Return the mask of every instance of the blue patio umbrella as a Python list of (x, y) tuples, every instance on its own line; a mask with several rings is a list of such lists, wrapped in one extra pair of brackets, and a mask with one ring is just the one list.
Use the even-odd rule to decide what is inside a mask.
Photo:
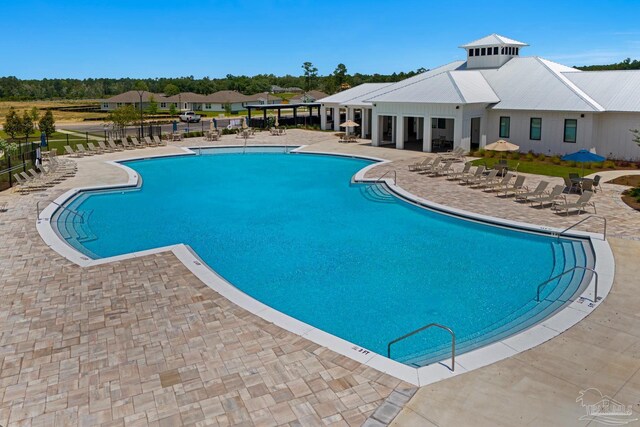
[(591, 162), (602, 162), (607, 159), (603, 156), (598, 155), (589, 151), (585, 149), (582, 149), (578, 151), (570, 154), (564, 155), (561, 159), (565, 161), (573, 161), (577, 162), (582, 163), (582, 174), (584, 177), (584, 163)]
[(40, 140), (41, 139), (40, 143), (41, 147), (46, 147), (47, 143), (46, 139), (46, 135), (43, 131), (41, 134)]
[(177, 122), (174, 120), (172, 124), (172, 130), (174, 133), (177, 132), (178, 128), (177, 126)]
[(217, 121), (214, 117), (213, 119), (213, 125), (215, 130), (217, 130), (218, 126), (217, 128)]

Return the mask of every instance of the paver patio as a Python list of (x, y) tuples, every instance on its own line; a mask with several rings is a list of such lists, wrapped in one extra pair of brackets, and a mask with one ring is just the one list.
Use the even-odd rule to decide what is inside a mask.
[[(412, 387), (270, 324), (225, 300), (193, 276), (170, 252), (83, 269), (67, 261), (45, 246), (35, 229), (35, 202), (55, 197), (72, 187), (125, 182), (125, 172), (103, 161), (133, 156), (178, 153), (177, 147), (162, 147), (78, 159), (78, 175), (43, 193), (25, 196), (0, 194), (8, 203), (8, 211), (0, 214), (0, 389), (0, 425), (361, 425), (387, 399), (398, 399)], [(583, 409), (575, 401), (579, 387), (596, 387), (624, 403), (637, 405), (640, 400), (640, 327), (636, 308), (640, 302), (635, 289), (638, 273), (640, 214), (617, 201), (622, 187), (605, 184), (605, 192), (596, 194), (597, 208), (609, 218), (610, 234), (626, 239), (610, 239), (618, 265), (613, 291), (593, 315), (560, 336), (536, 348), (490, 366), (419, 390), (395, 421), (395, 425), (457, 425), (472, 422), (476, 425), (553, 424), (571, 424)], [(399, 186), (436, 202), (481, 213), (545, 225), (572, 225), (578, 218), (560, 216), (446, 182), (443, 178), (418, 177), (406, 171), (405, 165), (426, 154), (353, 144), (340, 144), (330, 132), (290, 131), (285, 137), (258, 136), (247, 143), (311, 144), (307, 149), (386, 157), (394, 163), (377, 167), (369, 173), (377, 177), (387, 168), (397, 169)], [(244, 143), (231, 136), (214, 145)], [(212, 144), (194, 140), (181, 143), (185, 146)], [(371, 418), (368, 425), (380, 425)]]

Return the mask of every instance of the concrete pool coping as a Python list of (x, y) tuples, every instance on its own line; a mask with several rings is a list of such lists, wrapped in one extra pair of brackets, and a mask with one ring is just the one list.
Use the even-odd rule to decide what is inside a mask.
[[(55, 232), (50, 220), (61, 205), (84, 192), (91, 191), (128, 189), (140, 187), (142, 180), (138, 173), (120, 162), (197, 154), (192, 150), (182, 147), (183, 153), (132, 157), (122, 160), (105, 162), (126, 171), (128, 178), (127, 182), (119, 185), (105, 185), (73, 188), (57, 198), (44, 209), (36, 221), (36, 227), (45, 244), (70, 261), (82, 267), (88, 267), (170, 251), (197, 277), (209, 287), (240, 307), (282, 328), (361, 363), (417, 386), (423, 386), (491, 364), (541, 344), (558, 335), (588, 316), (604, 299), (611, 289), (614, 273), (614, 263), (612, 251), (607, 242), (598, 238), (598, 234), (579, 231), (573, 231), (565, 236), (588, 239), (595, 254), (595, 269), (599, 276), (599, 302), (592, 303), (595, 276), (577, 299), (542, 322), (507, 338), (466, 353), (456, 356), (455, 372), (450, 371), (445, 361), (418, 368), (414, 368), (358, 346), (284, 314), (252, 298), (225, 280), (203, 262), (188, 245), (180, 244), (94, 260), (71, 247)], [(414, 195), (395, 185), (391, 177), (380, 179), (365, 178), (365, 174), (372, 168), (391, 161), (377, 157), (316, 151), (300, 151), (307, 146), (301, 145), (289, 152), (299, 154), (310, 154), (357, 158), (376, 162), (359, 170), (352, 178), (352, 182), (361, 183), (381, 182), (396, 195), (422, 207), (465, 219), (518, 230), (552, 235), (563, 230), (481, 215), (435, 203)], [(234, 148), (243, 149), (243, 145), (227, 145), (197, 148)], [(252, 145), (252, 151), (257, 147), (286, 147), (280, 144)]]

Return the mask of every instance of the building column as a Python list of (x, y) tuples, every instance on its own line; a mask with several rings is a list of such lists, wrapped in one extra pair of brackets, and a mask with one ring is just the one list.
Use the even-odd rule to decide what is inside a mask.
[(381, 116), (373, 115), (372, 113), (371, 128), (371, 138), (372, 146), (379, 146), (380, 144), (379, 131), (379, 125), (381, 120)]
[(431, 119), (429, 116), (425, 116), (423, 126), (423, 145), (422, 152), (432, 152), (432, 132)]
[(339, 131), (341, 130), (340, 125), (340, 108), (339, 106), (333, 108), (334, 116), (334, 121), (333, 125), (334, 131)]
[(320, 114), (320, 126), (322, 130), (326, 130), (327, 124), (327, 118), (326, 111), (326, 107), (322, 106), (319, 108)]
[(462, 115), (460, 114), (454, 120), (454, 124), (453, 147), (460, 147), (464, 148), (464, 150), (468, 152), (470, 149), (470, 138), (465, 138), (464, 143), (462, 139), (463, 129), (463, 124)]
[(395, 119), (395, 127), (394, 131), (395, 139), (395, 145), (396, 149), (404, 149), (405, 126), (404, 121), (405, 123), (405, 117), (401, 116), (397, 116)]
[(369, 135), (368, 134), (368, 109), (362, 107), (361, 112), (361, 137), (366, 139)]

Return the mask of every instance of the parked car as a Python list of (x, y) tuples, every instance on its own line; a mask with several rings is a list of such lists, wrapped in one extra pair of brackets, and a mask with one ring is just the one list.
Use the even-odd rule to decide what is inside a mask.
[(201, 116), (196, 114), (192, 111), (186, 111), (179, 115), (179, 119), (184, 122), (191, 123), (196, 123), (200, 122), (201, 118)]

